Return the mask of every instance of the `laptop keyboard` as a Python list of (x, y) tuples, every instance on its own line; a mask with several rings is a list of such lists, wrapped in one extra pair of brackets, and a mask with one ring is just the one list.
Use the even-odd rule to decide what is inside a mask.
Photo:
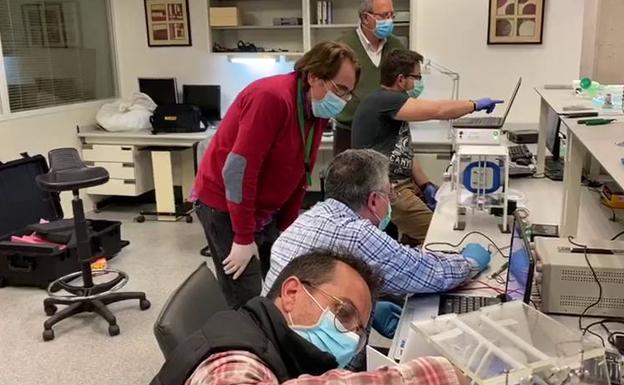
[(460, 314), (475, 311), (482, 307), (500, 303), (500, 299), (496, 297), (486, 297), (464, 296), (443, 296), (441, 299), (440, 309), (439, 314), (444, 314), (453, 313)]

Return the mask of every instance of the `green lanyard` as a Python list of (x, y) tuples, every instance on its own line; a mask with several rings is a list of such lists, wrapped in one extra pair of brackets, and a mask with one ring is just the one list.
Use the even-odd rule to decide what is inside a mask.
[(297, 84), (297, 104), (299, 125), (304, 151), (304, 163), (306, 178), (306, 186), (311, 186), (312, 182), (310, 160), (311, 156), (312, 146), (314, 139), (315, 124), (312, 125), (309, 132), (306, 141), (305, 130), (304, 108), (303, 97), (303, 80), (299, 77)]

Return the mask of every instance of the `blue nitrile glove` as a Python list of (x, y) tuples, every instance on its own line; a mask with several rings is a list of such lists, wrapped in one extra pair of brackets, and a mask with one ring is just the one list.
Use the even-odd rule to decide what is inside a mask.
[(430, 182), (428, 182), (422, 186), (421, 185), (421, 190), (423, 194), (425, 203), (431, 211), (435, 210), (437, 203), (435, 196), (439, 188), (440, 187)]
[(401, 307), (391, 302), (385, 301), (378, 301), (375, 306), (373, 324), (373, 328), (384, 337), (391, 339), (393, 338), (398, 325), (402, 309)]
[(482, 98), (473, 101), (475, 105), (475, 111), (480, 111), (485, 110), (488, 114), (494, 111), (496, 104), (499, 104), (505, 102), (502, 100), (500, 100), (488, 98)]
[(468, 243), (462, 251), (463, 257), (471, 260), (475, 262), (479, 267), (480, 271), (485, 270), (488, 266), (490, 262), (491, 258), (491, 253), (485, 248), (481, 245), (477, 243)]

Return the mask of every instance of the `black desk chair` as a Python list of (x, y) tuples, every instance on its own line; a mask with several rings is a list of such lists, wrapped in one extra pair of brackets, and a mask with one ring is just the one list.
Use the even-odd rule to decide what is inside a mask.
[(220, 311), (229, 309), (221, 288), (215, 277), (206, 264), (202, 263), (170, 296), (160, 313), (154, 325), (154, 333), (165, 360), (171, 355), (177, 346), (193, 333), (201, 328), (212, 315)]
[[(48, 341), (54, 339), (53, 325), (76, 314), (87, 312), (93, 312), (99, 315), (109, 323), (109, 335), (113, 336), (119, 334), (120, 330), (115, 317), (105, 305), (113, 303), (133, 299), (139, 300), (141, 311), (150, 308), (150, 303), (143, 292), (129, 292), (117, 293), (128, 282), (128, 276), (124, 272), (113, 269), (109, 269), (92, 272), (91, 265), (93, 257), (87, 222), (85, 218), (82, 201), (79, 196), (79, 189), (104, 184), (109, 180), (109, 174), (103, 167), (87, 167), (82, 161), (76, 149), (72, 148), (53, 149), (49, 153), (50, 171), (46, 174), (37, 176), (36, 181), (42, 190), (55, 192), (72, 191), (73, 195), (72, 205), (77, 249), (77, 256), (81, 265), (81, 271), (69, 274), (58, 279), (50, 284), (48, 288), (48, 296), (44, 301), (44, 308), (46, 315), (50, 316), (44, 323), (43, 340)], [(107, 274), (115, 277), (103, 283), (94, 283), (93, 276), (106, 276)], [(73, 285), (72, 282), (79, 277), (83, 278), (81, 285)], [(58, 304), (68, 306), (56, 313)], [(61, 294), (60, 289), (68, 294)]]

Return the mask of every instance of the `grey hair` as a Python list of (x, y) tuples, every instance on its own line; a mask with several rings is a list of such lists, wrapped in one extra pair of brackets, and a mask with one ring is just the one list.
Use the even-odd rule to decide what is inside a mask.
[(345, 204), (354, 210), (359, 210), (361, 207), (366, 206), (370, 193), (376, 191), (382, 191), (389, 179), (389, 161), (387, 157), (377, 151), (369, 149), (351, 149), (343, 152), (336, 156), (328, 167), (325, 183), (326, 197), (337, 200)]
[(373, 11), (374, 1), (375, 0), (361, 0), (360, 2), (359, 11), (359, 15), (361, 15), (364, 13)]

